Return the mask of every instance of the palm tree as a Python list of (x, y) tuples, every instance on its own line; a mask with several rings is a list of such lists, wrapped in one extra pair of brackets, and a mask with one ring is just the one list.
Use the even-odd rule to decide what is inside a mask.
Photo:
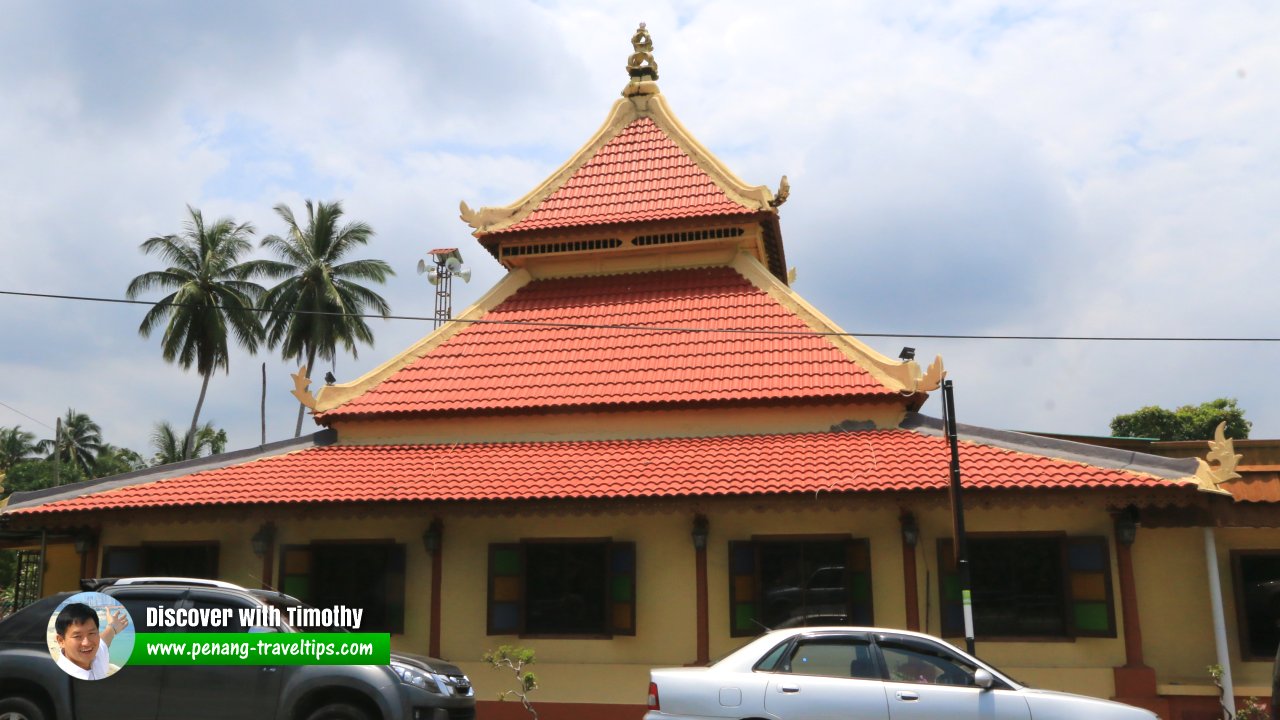
[(147, 462), (136, 451), (104, 443), (98, 451), (94, 466), (94, 477), (103, 477), (120, 474), (142, 469), (147, 467)]
[[(260, 306), (269, 312), (265, 325), (267, 345), (273, 349), (279, 346), (284, 359), (298, 361), (304, 358), (309, 372), (314, 372), (315, 359), (332, 360), (336, 358), (338, 344), (357, 358), (357, 342), (373, 344), (373, 334), (362, 316), (370, 308), (386, 318), (391, 309), (383, 297), (359, 283), (363, 281), (382, 283), (395, 273), (385, 261), (373, 259), (341, 261), (359, 246), (367, 244), (375, 232), (364, 222), (339, 223), (343, 215), (341, 201), (314, 203), (306, 200), (306, 227), (300, 227), (291, 209), (283, 203), (273, 209), (286, 222), (287, 230), (285, 237), (270, 235), (262, 240), (261, 247), (272, 250), (282, 261), (261, 261), (265, 275), (284, 279), (262, 297)], [(295, 437), (301, 434), (304, 408), (299, 406)]]
[(79, 470), (84, 477), (93, 477), (93, 471), (97, 456), (103, 446), (101, 427), (87, 415), (69, 408), (62, 422), (61, 433), (54, 438), (40, 441), (37, 446), (38, 452), (47, 453), (47, 459), (57, 461)]
[(31, 458), (37, 451), (36, 436), (32, 433), (24, 431), (19, 426), (0, 428), (0, 473), (3, 473), (19, 462)]
[(194, 436), (189, 431), (180, 438), (174, 427), (167, 422), (162, 421), (156, 424), (150, 438), (152, 447), (155, 451), (153, 465), (161, 465), (202, 456), (207, 450), (210, 455), (224, 452), (227, 440), (225, 430), (215, 429), (211, 423), (206, 423), (195, 430)]
[[(262, 337), (262, 327), (254, 307), (265, 288), (249, 280), (262, 271), (260, 261), (239, 262), (239, 257), (253, 249), (249, 239), (255, 231), (249, 223), (237, 224), (230, 218), (221, 218), (210, 225), (206, 224), (200, 211), (189, 206), (190, 221), (185, 222), (183, 234), (152, 237), (140, 245), (143, 253), (160, 255), (171, 266), (164, 270), (147, 272), (135, 277), (126, 290), (127, 297), (132, 298), (154, 288), (173, 290), (148, 311), (139, 328), (140, 335), (147, 338), (162, 322), (166, 323), (161, 345), (165, 361), (176, 362), (185, 370), (195, 366), (203, 380), (187, 439), (193, 441), (211, 375), (218, 368), (229, 371), (228, 326), (238, 342), (251, 352), (256, 352)], [(189, 446), (184, 449), (184, 456), (191, 457)]]

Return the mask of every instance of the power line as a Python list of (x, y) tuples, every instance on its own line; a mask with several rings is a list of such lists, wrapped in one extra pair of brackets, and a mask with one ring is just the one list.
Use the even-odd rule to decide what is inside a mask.
[(47, 428), (54, 429), (53, 427), (44, 422), (1, 401), (0, 400), (0, 405)]
[[(1190, 342), (1213, 343), (1280, 343), (1280, 337), (1246, 337), (1149, 336), (1031, 335), (1002, 335), (878, 332), (799, 331), (737, 328), (716, 329), (712, 328), (653, 325), (603, 324), (489, 319), (485, 318), (455, 318), (451, 322), (568, 329), (609, 329), (654, 332), (746, 334), (782, 336), (829, 336), (854, 338), (865, 337), (923, 339), (1057, 341), (1119, 342)], [(88, 302), (153, 306), (160, 303), (153, 301), (0, 290), (0, 295)], [(435, 317), (405, 315), (388, 315), (296, 310), (289, 310), (288, 314), (431, 322), (435, 322)], [(250, 307), (245, 309), (258, 313), (276, 312), (265, 308)], [(167, 303), (171, 307), (184, 307), (185, 303)]]

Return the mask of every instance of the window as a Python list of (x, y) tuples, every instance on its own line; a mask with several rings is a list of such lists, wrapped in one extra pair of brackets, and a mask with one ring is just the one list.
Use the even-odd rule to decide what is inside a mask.
[(137, 546), (111, 546), (104, 550), (102, 571), (103, 577), (184, 577), (210, 579), (218, 579), (219, 544), (215, 542), (148, 543)]
[(888, 671), (888, 680), (895, 682), (965, 686), (974, 686), (977, 666), (964, 659), (930, 643), (907, 640), (887, 640), (879, 643), (883, 659)]
[(1276, 656), (1277, 646), (1280, 642), (1280, 550), (1259, 551), (1232, 551), (1232, 561), (1242, 656), (1254, 660), (1269, 660)]
[(527, 636), (592, 636), (635, 635), (635, 543), (603, 540), (574, 541), (528, 541), (516, 544), (492, 544), (489, 553), (488, 635), (517, 634)]
[(763, 539), (729, 542), (730, 590), (730, 627), (732, 636), (753, 636), (765, 629), (818, 625), (873, 625), (869, 543), (864, 539), (835, 538)]
[[(364, 610), (359, 631), (400, 633), (404, 632), (405, 560), (405, 545), (386, 541), (354, 542), (316, 542), (309, 545), (285, 546), (281, 548), (280, 589), (317, 609), (341, 605)], [(325, 628), (312, 628), (320, 632)]]
[(797, 641), (791, 651), (782, 660), (782, 664), (776, 667), (775, 671), (803, 675), (809, 675), (842, 678), (880, 679), (880, 674), (868, 640), (845, 636), (805, 638)]
[[(984, 536), (969, 536), (969, 547), (975, 635), (985, 638), (1029, 638), (1116, 637), (1108, 543), (1104, 537), (1071, 537), (1050, 535)], [(944, 636), (957, 637), (964, 634), (960, 581), (955, 565), (951, 539), (938, 540), (942, 629)]]

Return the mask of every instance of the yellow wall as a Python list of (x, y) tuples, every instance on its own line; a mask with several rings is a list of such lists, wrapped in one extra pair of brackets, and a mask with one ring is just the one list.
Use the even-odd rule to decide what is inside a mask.
[[(1217, 663), (1213, 632), (1204, 537), (1202, 528), (1140, 530), (1134, 548), (1135, 575), (1139, 588), (1139, 599), (1145, 650), (1149, 665), (1156, 668), (1160, 684), (1208, 685), (1206, 666)], [(1237, 694), (1268, 694), (1273, 665), (1267, 661), (1243, 661), (1240, 654), (1239, 629), (1230, 555), (1232, 549), (1266, 549), (1280, 552), (1280, 529), (1230, 528), (1215, 531), (1227, 641)]]
[(81, 558), (72, 543), (51, 543), (46, 546), (45, 557), (45, 574), (43, 579), (42, 596), (65, 591), (80, 591), (79, 581), (81, 576)]
[[(694, 507), (685, 512), (637, 509), (635, 514), (606, 513), (506, 516), (444, 516), (442, 655), (458, 663), (472, 678), (482, 700), (509, 686), (505, 676), (480, 664), (479, 655), (504, 643), (535, 647), (544, 702), (643, 703), (649, 668), (685, 665), (696, 659), (695, 557), (690, 537)], [(598, 538), (637, 542), (637, 636), (600, 640), (485, 636), (488, 544), (532, 538)], [(807, 501), (722, 505), (705, 502), (696, 509), (709, 517), (708, 568), (710, 648), (713, 659), (737, 648), (749, 639), (729, 637), (728, 542), (760, 535), (840, 533), (870, 539), (875, 623), (887, 627), (906, 627), (899, 513), (904, 506), (916, 514), (921, 530), (917, 577), (922, 624), (935, 634), (939, 629), (937, 539), (950, 535), (950, 515), (945, 503), (935, 499), (902, 504), (875, 498), (851, 504), (818, 497)], [(1133, 550), (1147, 663), (1156, 668), (1161, 682), (1201, 683), (1214, 654), (1201, 530), (1140, 530)], [(420, 538), (434, 514), (406, 510), (368, 516), (333, 509), (307, 518), (275, 517), (279, 544), (341, 539), (392, 539), (407, 546), (406, 633), (392, 637), (393, 649), (426, 653), (429, 641), (430, 559)], [(1106, 697), (1114, 694), (1111, 667), (1125, 663), (1114, 547), (1112, 563), (1118, 637), (1039, 642), (978, 642), (978, 654), (1011, 674), (1036, 686)], [(257, 587), (261, 560), (252, 554), (248, 540), (267, 516), (257, 513), (236, 521), (134, 524), (108, 527), (103, 533), (103, 545), (129, 545), (145, 540), (219, 540), (222, 579)], [(1046, 508), (984, 507), (975, 502), (966, 515), (970, 532), (1065, 531), (1068, 535), (1110, 535), (1111, 524), (1103, 506)], [(1224, 580), (1223, 593), (1233, 655), (1238, 658), (1234, 601), (1228, 552), (1233, 548), (1280, 548), (1280, 530), (1220, 530), (1218, 538)], [(1264, 686), (1270, 669), (1265, 664), (1234, 661), (1237, 687)], [(50, 575), (67, 560), (61, 553), (51, 556)]]

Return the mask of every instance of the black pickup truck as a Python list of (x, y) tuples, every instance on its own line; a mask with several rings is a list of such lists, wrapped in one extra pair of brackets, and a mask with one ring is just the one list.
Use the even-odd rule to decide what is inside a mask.
[[(237, 718), (272, 720), (475, 720), (475, 698), (470, 682), (458, 667), (434, 658), (392, 653), (390, 665), (230, 666), (125, 666), (109, 678), (96, 681), (74, 680), (55, 665), (47, 645), (48, 624), (53, 611), (70, 593), (62, 593), (36, 602), (0, 622), (0, 718), (7, 720), (186, 720)], [(288, 596), (249, 590), (224, 582), (176, 578), (135, 578), (126, 580), (84, 581), (85, 588), (113, 596), (128, 610), (139, 632), (160, 631), (145, 626), (146, 607), (247, 608), (298, 604)], [(257, 631), (296, 632), (288, 625)]]

